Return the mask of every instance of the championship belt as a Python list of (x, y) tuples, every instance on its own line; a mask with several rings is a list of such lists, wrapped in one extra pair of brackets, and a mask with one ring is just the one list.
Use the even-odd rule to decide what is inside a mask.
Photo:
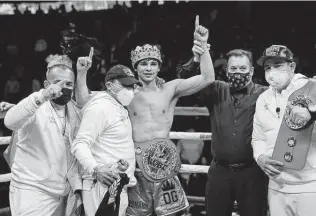
[[(294, 124), (289, 117), (290, 109), (287, 105), (284, 115), (276, 141), (272, 158), (274, 160), (281, 161), (286, 168), (297, 170), (301, 170), (305, 166), (306, 160), (310, 145), (312, 133), (314, 125), (313, 122), (315, 121), (304, 122), (300, 124)], [(306, 85), (292, 93), (293, 94), (289, 97), (289, 101), (292, 106), (300, 106), (308, 108), (308, 105), (315, 104), (316, 100), (316, 83), (312, 81), (308, 81)]]
[(167, 139), (157, 139), (144, 142), (135, 142), (135, 146), (136, 160), (139, 167), (145, 177), (149, 180), (153, 182), (160, 182), (166, 179), (168, 179), (174, 176), (179, 172), (181, 165), (179, 154), (177, 152), (175, 144), (171, 141)]

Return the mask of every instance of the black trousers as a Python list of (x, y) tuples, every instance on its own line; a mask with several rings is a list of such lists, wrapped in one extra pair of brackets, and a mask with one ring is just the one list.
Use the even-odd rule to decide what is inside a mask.
[(208, 174), (208, 179), (206, 187), (206, 206), (207, 216), (231, 216), (232, 214), (234, 202), (237, 201), (239, 212), (241, 216), (267, 216), (267, 190), (268, 178), (262, 171), (255, 162), (251, 167), (245, 168), (239, 171), (231, 171), (223, 167), (212, 162)]

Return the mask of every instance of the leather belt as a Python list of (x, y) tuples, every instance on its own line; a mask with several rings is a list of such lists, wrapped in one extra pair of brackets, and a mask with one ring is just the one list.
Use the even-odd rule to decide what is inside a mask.
[(254, 160), (242, 162), (240, 163), (230, 163), (226, 161), (219, 160), (215, 158), (212, 160), (216, 163), (215, 164), (220, 166), (229, 170), (229, 171), (236, 172), (243, 170), (245, 168), (247, 168), (252, 167), (255, 162)]

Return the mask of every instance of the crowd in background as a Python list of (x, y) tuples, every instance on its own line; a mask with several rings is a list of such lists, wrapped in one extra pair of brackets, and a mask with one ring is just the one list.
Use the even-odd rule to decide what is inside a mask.
[[(239, 48), (253, 51), (254, 61), (260, 56), (267, 45), (274, 44), (280, 44), (288, 46), (295, 53), (295, 59), (298, 64), (296, 71), (311, 77), (316, 73), (316, 31), (314, 23), (314, 2), (196, 2), (164, 2), (163, 6), (154, 1), (150, 5), (133, 1), (131, 8), (117, 4), (113, 9), (101, 11), (77, 12), (75, 8), (68, 14), (63, 8), (52, 9), (46, 14), (39, 8), (35, 15), (31, 14), (27, 11), (22, 14), (16, 9), (15, 15), (5, 16), (0, 16), (0, 101), (6, 101), (16, 103), (31, 93), (42, 88), (46, 70), (45, 58), (51, 53), (60, 53), (60, 34), (72, 21), (77, 27), (77, 31), (87, 36), (96, 37), (102, 45), (103, 58), (99, 66), (88, 81), (91, 90), (98, 90), (104, 87), (103, 78), (110, 66), (118, 63), (131, 66), (129, 58), (131, 49), (140, 43), (147, 42), (158, 44), (163, 54), (163, 62), (159, 76), (167, 81), (177, 78), (181, 65), (192, 57), (191, 51), (195, 16), (200, 14), (200, 23), (209, 29), (210, 33), (211, 54), (216, 72), (216, 79), (225, 80), (225, 67), (226, 63), (225, 54), (228, 50)], [(182, 152), (183, 163), (198, 164), (209, 164), (211, 160), (209, 141), (201, 141), (193, 146), (186, 143), (189, 141), (179, 140), (178, 150)], [(176, 116), (174, 122), (172, 131), (186, 131), (211, 132), (209, 121), (208, 117), (187, 117)], [(200, 181), (206, 181), (206, 176), (191, 175), (182, 177), (182, 181), (188, 194), (198, 196), (204, 196), (204, 188)], [(185, 97), (179, 101), (178, 106), (201, 106), (198, 94), (189, 97)], [(264, 72), (254, 63), (255, 69), (254, 82), (264, 84)], [(0, 184), (0, 208), (8, 206), (7, 195), (3, 196), (3, 188), (7, 188), (7, 184)], [(10, 131), (6, 130), (1, 121), (0, 136), (10, 136)], [(9, 172), (4, 161), (0, 160), (1, 173)], [(199, 152), (199, 155), (190, 157), (190, 152)]]

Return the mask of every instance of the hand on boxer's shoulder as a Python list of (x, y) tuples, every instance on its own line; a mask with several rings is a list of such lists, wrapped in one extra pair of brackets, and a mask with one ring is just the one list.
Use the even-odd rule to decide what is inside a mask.
[(110, 167), (104, 165), (102, 166), (98, 166), (97, 169), (97, 180), (101, 182), (103, 184), (107, 185), (108, 187), (112, 185), (115, 181), (116, 180), (117, 180), (119, 176), (116, 174), (111, 172)]
[(92, 61), (94, 50), (94, 49), (92, 46), (90, 50), (89, 56), (85, 57), (80, 57), (78, 58), (77, 63), (76, 65), (78, 74), (87, 72), (90, 68), (92, 65)]

